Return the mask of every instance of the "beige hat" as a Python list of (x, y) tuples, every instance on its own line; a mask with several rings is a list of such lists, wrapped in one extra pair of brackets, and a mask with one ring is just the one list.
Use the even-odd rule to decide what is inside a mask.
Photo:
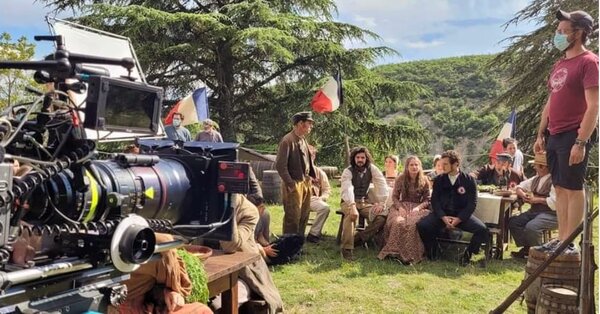
[(545, 152), (541, 153), (536, 153), (533, 160), (531, 160), (527, 163), (533, 164), (537, 164), (539, 165), (546, 166), (547, 168), (547, 164), (546, 153)]

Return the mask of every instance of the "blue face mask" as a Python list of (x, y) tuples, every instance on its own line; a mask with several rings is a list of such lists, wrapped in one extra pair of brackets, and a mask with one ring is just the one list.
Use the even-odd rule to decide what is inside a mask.
[(179, 127), (181, 124), (181, 120), (179, 119), (174, 119), (173, 118), (172, 123), (174, 127)]
[(569, 46), (570, 44), (568, 41), (568, 35), (564, 34), (555, 33), (553, 41), (553, 44), (555, 48), (561, 51), (565, 51)]

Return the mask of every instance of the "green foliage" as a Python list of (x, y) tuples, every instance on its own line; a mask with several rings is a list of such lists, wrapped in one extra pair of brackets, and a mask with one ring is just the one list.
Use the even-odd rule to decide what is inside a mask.
[[(376, 67), (373, 71), (388, 79), (415, 83), (428, 88), (426, 93), (418, 99), (388, 102), (376, 98), (375, 103), (385, 103), (378, 112), (378, 116), (393, 122), (400, 116), (404, 124), (411, 120), (424, 128), (432, 140), (429, 148), (421, 149), (425, 156), (431, 156), (447, 149), (456, 149), (463, 155), (485, 154), (489, 148), (488, 144), (482, 145), (486, 139), (494, 140), (502, 123), (506, 119), (509, 109), (504, 107), (488, 108), (487, 104), (491, 103), (494, 98), (505, 90), (505, 71), (489, 71), (489, 63), (494, 59), (494, 55), (480, 55), (478, 56), (468, 56), (392, 64)], [(467, 168), (475, 159), (470, 157), (465, 159)]]
[(208, 278), (203, 265), (199, 258), (193, 255), (187, 251), (183, 249), (178, 249), (177, 254), (181, 257), (184, 262), (189, 277), (192, 283), (192, 289), (191, 294), (185, 297), (186, 303), (190, 303), (199, 302), (205, 304), (207, 304), (209, 296), (208, 283)]
[(491, 114), (482, 115), (481, 113), (470, 109), (464, 106), (460, 107), (454, 107), (446, 103), (442, 103), (437, 106), (437, 112), (431, 117), (433, 122), (443, 130), (443, 135), (453, 139), (468, 138), (476, 138), (480, 137), (499, 124), (499, 120), (495, 115)]
[[(32, 77), (32, 73), (23, 70), (9, 69), (0, 69), (0, 109), (4, 108), (11, 105), (13, 106), (31, 99), (31, 95), (26, 93), (25, 88), (27, 86), (37, 87), (37, 85)], [(13, 42), (11, 37), (7, 32), (0, 35), (0, 60), (21, 61), (25, 61), (29, 60), (33, 57), (35, 45), (33, 43), (29, 43), (24, 36)]]
[(432, 90), (434, 98), (474, 98), (488, 100), (493, 98), (498, 95), (499, 91), (503, 89), (502, 80), (502, 73), (495, 71), (489, 71), (487, 64), (495, 57), (492, 55), (479, 55), (475, 56), (467, 56), (393, 64), (376, 67), (375, 71), (386, 77), (401, 81), (418, 83), (426, 86)]

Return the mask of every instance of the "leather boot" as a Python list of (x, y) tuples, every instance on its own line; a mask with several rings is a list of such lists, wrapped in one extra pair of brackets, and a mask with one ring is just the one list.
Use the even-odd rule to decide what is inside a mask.
[(342, 258), (347, 261), (353, 261), (355, 260), (353, 254), (353, 250), (347, 249), (342, 249), (341, 252)]

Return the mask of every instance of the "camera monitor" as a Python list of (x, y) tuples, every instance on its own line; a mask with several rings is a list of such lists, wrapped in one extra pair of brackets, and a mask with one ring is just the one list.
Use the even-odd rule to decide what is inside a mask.
[(159, 130), (160, 108), (162, 101), (162, 88), (141, 83), (132, 82), (121, 79), (102, 76), (90, 76), (88, 84), (88, 91), (86, 103), (84, 127), (97, 130), (133, 132), (154, 134)]

